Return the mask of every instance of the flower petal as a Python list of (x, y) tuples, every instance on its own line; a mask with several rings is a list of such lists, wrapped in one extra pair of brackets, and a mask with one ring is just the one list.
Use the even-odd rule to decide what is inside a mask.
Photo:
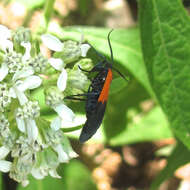
[(4, 146), (0, 147), (0, 159), (2, 159), (6, 157), (10, 151), (9, 149)]
[(53, 107), (53, 108), (63, 120), (68, 120), (66, 121), (72, 122), (74, 120), (75, 116), (75, 115), (72, 110), (65, 105), (64, 104), (60, 104), (58, 105)]
[(13, 45), (12, 41), (8, 40), (4, 40), (3, 38), (2, 41), (0, 37), (1, 42), (0, 40), (1, 44), (0, 42), (0, 48), (5, 52), (7, 52), (7, 50), (10, 52), (14, 51), (13, 50)]
[(32, 75), (32, 76), (27, 77), (24, 81), (17, 86), (18, 90), (22, 92), (23, 92), (28, 89), (34, 89), (40, 86), (42, 82), (42, 79), (40, 77)]
[(18, 129), (22, 132), (25, 133), (26, 131), (25, 127), (25, 123), (23, 119), (16, 117), (16, 121)]
[(24, 69), (16, 72), (13, 76), (13, 81), (15, 81), (19, 79), (28, 77), (34, 74), (34, 70), (30, 67), (27, 67), (27, 69)]
[(31, 119), (27, 119), (26, 126), (27, 124), (27, 131), (28, 137), (30, 142), (33, 142), (37, 139), (38, 135), (38, 130), (35, 120)]
[(0, 25), (0, 39), (9, 39), (11, 36), (11, 30), (9, 30), (6, 26), (2, 25)]
[(44, 175), (46, 174), (42, 174), (42, 171), (41, 173), (40, 168), (33, 168), (31, 172), (32, 176), (37, 179), (42, 179), (46, 176), (49, 174)]
[(29, 42), (21, 42), (21, 47), (22, 45), (25, 49), (25, 53), (22, 58), (22, 59), (24, 62), (28, 60), (28, 58), (29, 60), (31, 56), (30, 55), (31, 47), (31, 43)]
[(64, 91), (66, 87), (67, 79), (67, 73), (65, 69), (63, 68), (62, 67), (62, 71), (57, 81), (57, 87), (58, 87), (60, 91)]
[(0, 69), (0, 81), (1, 81), (7, 76), (8, 72), (8, 68), (6, 64), (4, 63), (3, 63)]
[(54, 51), (60, 52), (61, 50), (62, 52), (63, 47), (63, 43), (57, 38), (56, 37), (49, 34), (45, 34), (41, 36), (42, 41), (45, 45), (46, 46), (50, 49)]
[(15, 93), (18, 98), (20, 104), (23, 105), (28, 101), (28, 100), (25, 94), (24, 93), (24, 92), (19, 91), (15, 85), (13, 88)]
[(56, 69), (57, 70), (61, 71), (64, 66), (64, 64), (63, 60), (62, 60), (58, 58), (51, 58), (47, 61), (49, 61), (50, 65)]
[(53, 147), (53, 149), (57, 152), (58, 156), (58, 160), (61, 162), (68, 162), (69, 161), (69, 157), (65, 151), (63, 149), (61, 144), (59, 144)]
[(15, 88), (10, 88), (9, 91), (9, 96), (13, 98), (16, 98), (17, 97), (15, 92), (14, 89)]
[(25, 180), (21, 182), (22, 186), (25, 187), (29, 184), (29, 180)]
[(62, 143), (63, 141), (62, 146), (63, 150), (68, 154), (70, 158), (73, 158), (78, 157), (77, 153), (74, 152), (71, 145), (70, 144), (69, 140), (68, 139), (64, 134), (63, 136)]
[(82, 57), (86, 57), (86, 55), (91, 46), (88, 44), (82, 44), (80, 47), (81, 51), (81, 55)]
[(60, 117), (56, 117), (51, 123), (51, 125), (50, 125), (52, 129), (56, 131), (60, 129), (61, 127), (62, 121)]
[(2, 160), (0, 160), (0, 171), (5, 172), (11, 171), (10, 170), (12, 163), (8, 161)]
[(53, 169), (49, 171), (50, 176), (56, 178), (61, 178), (61, 175), (60, 177), (55, 169)]

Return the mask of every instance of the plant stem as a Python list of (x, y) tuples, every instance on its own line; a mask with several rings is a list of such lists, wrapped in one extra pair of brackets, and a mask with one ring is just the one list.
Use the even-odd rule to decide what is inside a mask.
[(44, 9), (44, 18), (46, 26), (46, 30), (47, 28), (49, 23), (54, 9), (53, 8), (55, 0), (46, 0), (46, 3)]
[(51, 19), (52, 14), (54, 10), (53, 8), (54, 6), (55, 0), (46, 0), (45, 3), (44, 9), (43, 20), (42, 20), (40, 28), (37, 33), (39, 34), (44, 33), (47, 31), (48, 25)]

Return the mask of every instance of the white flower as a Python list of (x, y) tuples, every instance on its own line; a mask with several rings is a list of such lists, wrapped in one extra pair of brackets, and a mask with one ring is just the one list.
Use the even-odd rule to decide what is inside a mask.
[(34, 72), (32, 68), (28, 67), (29, 68), (24, 68), (24, 69), (15, 73), (12, 79), (12, 83), (13, 83), (12, 87), (10, 89), (10, 93), (11, 97), (16, 98), (18, 98), (20, 104), (23, 105), (28, 101), (28, 100), (24, 92), (29, 89), (34, 89), (40, 86), (42, 82), (42, 79), (40, 77), (33, 75)]
[(28, 137), (30, 143), (35, 142), (33, 141), (37, 140), (38, 134), (38, 128), (36, 124), (35, 119), (37, 117), (39, 117), (40, 113), (40, 107), (38, 106), (38, 102), (27, 101), (23, 106), (18, 108), (16, 111), (16, 120), (18, 128), (21, 132), (26, 133), (27, 133)]
[(33, 168), (31, 172), (32, 176), (36, 178), (37, 179), (42, 179), (46, 176), (49, 174), (47, 173), (49, 173), (51, 177), (57, 178), (61, 178), (61, 176), (59, 176), (56, 170), (56, 167), (55, 169), (53, 168), (48, 168), (50, 167), (46, 164), (44, 164), (39, 167)]
[(46, 46), (50, 49), (57, 52), (61, 52), (63, 48), (63, 44), (59, 39), (52, 35), (48, 34), (45, 34), (41, 36), (42, 41), (45, 45)]
[[(42, 41), (45, 45), (46, 46), (50, 49), (57, 52), (61, 52), (63, 50), (64, 44), (65, 43), (62, 43), (59, 39), (52, 35), (48, 34), (45, 34), (41, 36)], [(79, 44), (81, 51), (81, 56), (84, 57), (86, 56), (88, 49), (89, 51), (90, 45), (88, 44), (80, 44), (82, 43)]]
[[(32, 168), (31, 174), (37, 179), (42, 179), (49, 174), (50, 174), (50, 176), (57, 178), (62, 178), (57, 174), (56, 170), (59, 164), (59, 162), (56, 152), (51, 149), (46, 149), (43, 151), (39, 152), (39, 157), (40, 161), (41, 162), (36, 161), (37, 165), (33, 165), (35, 166)], [(39, 164), (40, 163), (40, 166)]]
[(0, 82), (7, 76), (8, 72), (8, 68), (6, 64), (7, 63), (3, 63), (1, 66), (0, 71)]
[(62, 140), (64, 144), (58, 144), (53, 146), (53, 149), (57, 152), (58, 156), (58, 158), (59, 162), (64, 163), (69, 161), (69, 160), (78, 156), (73, 150), (67, 138), (65, 137), (64, 136), (63, 140)]
[(2, 172), (6, 172), (10, 171), (10, 170), (12, 163), (8, 161), (4, 160), (3, 159), (7, 156), (10, 151), (9, 149), (4, 146), (3, 146), (1, 147), (0, 148), (0, 171)]
[(62, 60), (58, 58), (51, 58), (50, 57), (49, 62), (54, 69), (61, 71), (61, 73), (58, 78), (57, 83), (57, 87), (58, 87), (60, 91), (64, 91), (66, 87), (67, 77), (67, 73), (65, 69), (64, 68), (64, 64)]
[(13, 43), (9, 40), (11, 36), (11, 32), (6, 26), (2, 25), (0, 25), (0, 49), (1, 49), (5, 52), (7, 52), (8, 49), (9, 53), (11, 51), (13, 51)]
[(81, 44), (80, 47), (81, 51), (81, 55), (82, 57), (86, 57), (87, 53), (90, 48), (90, 45), (88, 44)]
[[(62, 124), (61, 125), (62, 121), (63, 120), (67, 122), (72, 122), (74, 120), (75, 116), (72, 110), (65, 105), (64, 105), (63, 101), (61, 101), (58, 103), (50, 105), (58, 114), (58, 118), (57, 116), (51, 123), (51, 128), (55, 130), (56, 130), (60, 129)], [(67, 73), (65, 69), (64, 68), (64, 64), (62, 60), (57, 58), (52, 58), (50, 59), (49, 60), (50, 64), (57, 70), (61, 71), (61, 73), (58, 78), (57, 82), (57, 86), (60, 91), (63, 92), (65, 90), (67, 81)], [(54, 98), (56, 97), (55, 95)], [(54, 101), (55, 103), (55, 100)]]
[[(20, 61), (18, 62), (15, 57), (16, 56), (18, 56), (18, 60), (20, 55), (21, 54), (17, 54), (17, 53), (12, 51), (12, 53), (11, 55), (7, 54), (5, 54), (5, 60), (2, 64), (0, 70), (0, 81), (4, 81), (3, 80), (7, 75), (10, 72), (14, 72), (16, 76), (20, 75), (20, 71), (21, 72), (28, 70), (29, 70), (33, 69), (27, 66), (26, 67), (26, 62), (30, 57), (31, 46), (30, 42), (24, 42), (20, 44), (25, 48), (25, 54), (22, 56)], [(17, 68), (16, 70), (10, 69), (12, 68)], [(10, 61), (9, 59), (11, 59), (11, 63)]]
[(21, 42), (21, 47), (22, 45), (25, 49), (25, 53), (22, 58), (23, 63), (24, 62), (28, 60), (30, 60), (28, 59), (32, 56), (30, 56), (31, 46), (30, 42)]
[(69, 122), (73, 122), (75, 118), (75, 115), (72, 110), (62, 103), (59, 104), (52, 107), (58, 114), (58, 118), (57, 116), (51, 123), (51, 128), (55, 130), (57, 130), (61, 128), (62, 126), (62, 121)]

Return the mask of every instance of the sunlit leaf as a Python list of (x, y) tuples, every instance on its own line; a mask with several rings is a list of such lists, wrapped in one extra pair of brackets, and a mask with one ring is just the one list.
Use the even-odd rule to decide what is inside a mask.
[[(152, 95), (153, 93), (150, 86), (147, 76), (145, 67), (142, 58), (140, 45), (140, 41), (139, 32), (137, 28), (132, 28), (130, 29), (115, 29), (112, 33), (110, 37), (114, 55), (114, 60), (120, 63), (122, 67), (130, 71), (136, 78), (148, 91)], [(97, 50), (105, 55), (110, 57), (110, 51), (107, 40), (107, 36), (110, 30), (111, 29), (92, 27), (84, 27), (80, 26), (72, 27), (68, 27), (61, 29), (57, 26), (49, 26), (49, 32), (51, 32), (58, 36), (64, 40), (68, 39), (72, 39), (80, 41), (82, 33), (87, 41), (97, 49)], [(115, 62), (114, 67), (118, 67)]]
[(167, 120), (159, 107), (156, 107), (144, 116), (137, 122), (129, 123), (125, 128), (125, 130), (120, 133), (116, 134), (116, 136), (112, 137), (109, 142), (110, 144), (115, 146), (116, 145), (126, 144), (140, 142), (147, 141), (160, 140), (158, 139), (168, 138), (172, 137), (172, 134), (168, 126)]
[(140, 16), (140, 24), (142, 47), (145, 61), (150, 81), (162, 108), (167, 115), (171, 125), (172, 129), (177, 137), (188, 147), (190, 148), (190, 118), (189, 114), (190, 106), (190, 79), (189, 75), (190, 67), (190, 20), (182, 4), (182, 1), (176, 0), (139, 0)]
[(65, 190), (85, 190), (83, 189), (95, 190), (97, 189), (94, 182), (93, 181), (90, 172), (86, 167), (86, 166), (81, 163), (81, 162), (76, 160), (72, 160), (69, 164), (65, 164), (64, 167), (62, 167), (60, 171), (62, 174), (64, 180)]
[(20, 184), (18, 185), (17, 190), (45, 190), (54, 189), (58, 189), (67, 190), (65, 189), (64, 188), (64, 183), (62, 178), (60, 179), (56, 179), (49, 176), (47, 177), (46, 178), (42, 180), (38, 180), (32, 177), (29, 178), (30, 182), (28, 186), (24, 187)]

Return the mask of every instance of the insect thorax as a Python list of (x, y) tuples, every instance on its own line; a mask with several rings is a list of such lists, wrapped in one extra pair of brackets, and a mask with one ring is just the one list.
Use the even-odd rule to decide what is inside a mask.
[(96, 106), (98, 102), (98, 99), (103, 87), (107, 76), (108, 70), (108, 68), (103, 68), (95, 77), (92, 81), (92, 82), (89, 89), (88, 96), (86, 104), (86, 109), (87, 117), (95, 111), (96, 111)]

